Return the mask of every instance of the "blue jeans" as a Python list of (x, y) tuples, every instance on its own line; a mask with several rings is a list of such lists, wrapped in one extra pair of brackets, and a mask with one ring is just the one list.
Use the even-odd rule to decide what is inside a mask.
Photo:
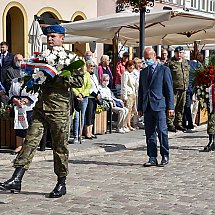
[[(80, 133), (79, 120), (80, 113), (76, 111), (75, 110), (75, 114), (73, 122), (73, 134), (75, 138), (78, 138)], [(81, 112), (82, 122), (81, 122), (82, 124), (82, 129), (81, 127), (82, 131), (84, 126), (85, 120), (85, 114), (88, 103), (88, 97), (84, 97), (82, 101)]]

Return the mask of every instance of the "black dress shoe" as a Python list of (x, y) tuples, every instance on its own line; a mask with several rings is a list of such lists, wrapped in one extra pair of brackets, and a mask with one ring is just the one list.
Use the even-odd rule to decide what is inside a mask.
[(85, 139), (88, 139), (92, 140), (94, 138), (85, 136)]
[(168, 126), (168, 131), (172, 132), (176, 132), (176, 130), (175, 126)]
[(169, 162), (169, 158), (166, 156), (164, 156), (161, 161), (160, 165), (163, 166), (167, 165)]
[(176, 130), (179, 130), (183, 132), (186, 132), (187, 129), (182, 126), (175, 126)]
[(157, 166), (158, 164), (157, 159), (151, 159), (150, 157), (149, 161), (143, 164), (144, 167), (148, 167)]

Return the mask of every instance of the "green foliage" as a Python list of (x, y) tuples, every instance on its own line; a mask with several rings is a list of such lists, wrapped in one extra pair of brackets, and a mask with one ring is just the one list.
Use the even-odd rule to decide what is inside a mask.
[(209, 58), (209, 65), (214, 65), (215, 67), (215, 55), (211, 55)]

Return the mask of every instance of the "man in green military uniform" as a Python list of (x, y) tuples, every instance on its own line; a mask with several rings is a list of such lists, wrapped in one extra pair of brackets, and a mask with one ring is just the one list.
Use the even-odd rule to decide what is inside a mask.
[[(69, 155), (67, 147), (67, 137), (69, 121), (70, 101), (69, 87), (81, 87), (83, 83), (83, 69), (81, 68), (75, 72), (72, 76), (67, 78), (57, 75), (53, 78), (50, 77), (42, 89), (37, 102), (33, 111), (32, 122), (29, 126), (29, 130), (22, 149), (16, 158), (14, 162), (15, 171), (10, 179), (0, 184), (0, 189), (5, 190), (9, 190), (12, 192), (21, 192), (21, 183), (23, 175), (31, 163), (43, 133), (44, 127), (49, 128), (51, 132), (54, 162), (54, 171), (58, 178), (56, 186), (49, 196), (51, 198), (57, 198), (66, 194), (66, 185), (65, 183), (68, 172), (68, 159)], [(58, 46), (62, 46), (64, 39), (65, 29), (59, 25), (52, 25), (54, 26), (49, 26), (44, 29), (44, 34), (47, 35), (47, 42), (49, 49)]]
[(175, 49), (174, 53), (174, 57), (169, 60), (167, 64), (167, 65), (170, 69), (172, 74), (173, 84), (174, 95), (175, 115), (174, 117), (167, 117), (167, 122), (168, 130), (172, 132), (176, 132), (176, 130), (187, 131), (185, 130), (187, 129), (182, 126), (182, 120), (186, 98), (186, 91), (188, 87), (189, 79), (189, 75), (190, 67), (186, 59), (184, 59), (184, 51), (183, 47), (179, 46)]

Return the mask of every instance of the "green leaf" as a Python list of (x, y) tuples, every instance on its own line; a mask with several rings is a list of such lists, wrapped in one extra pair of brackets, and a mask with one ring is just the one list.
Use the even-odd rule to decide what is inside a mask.
[(68, 70), (63, 70), (59, 75), (59, 76), (69, 78), (71, 77), (71, 72)]
[(63, 70), (67, 70), (71, 71), (75, 69), (79, 69), (80, 68), (85, 64), (83, 60), (79, 59), (79, 60), (73, 62), (69, 65), (63, 68)]

